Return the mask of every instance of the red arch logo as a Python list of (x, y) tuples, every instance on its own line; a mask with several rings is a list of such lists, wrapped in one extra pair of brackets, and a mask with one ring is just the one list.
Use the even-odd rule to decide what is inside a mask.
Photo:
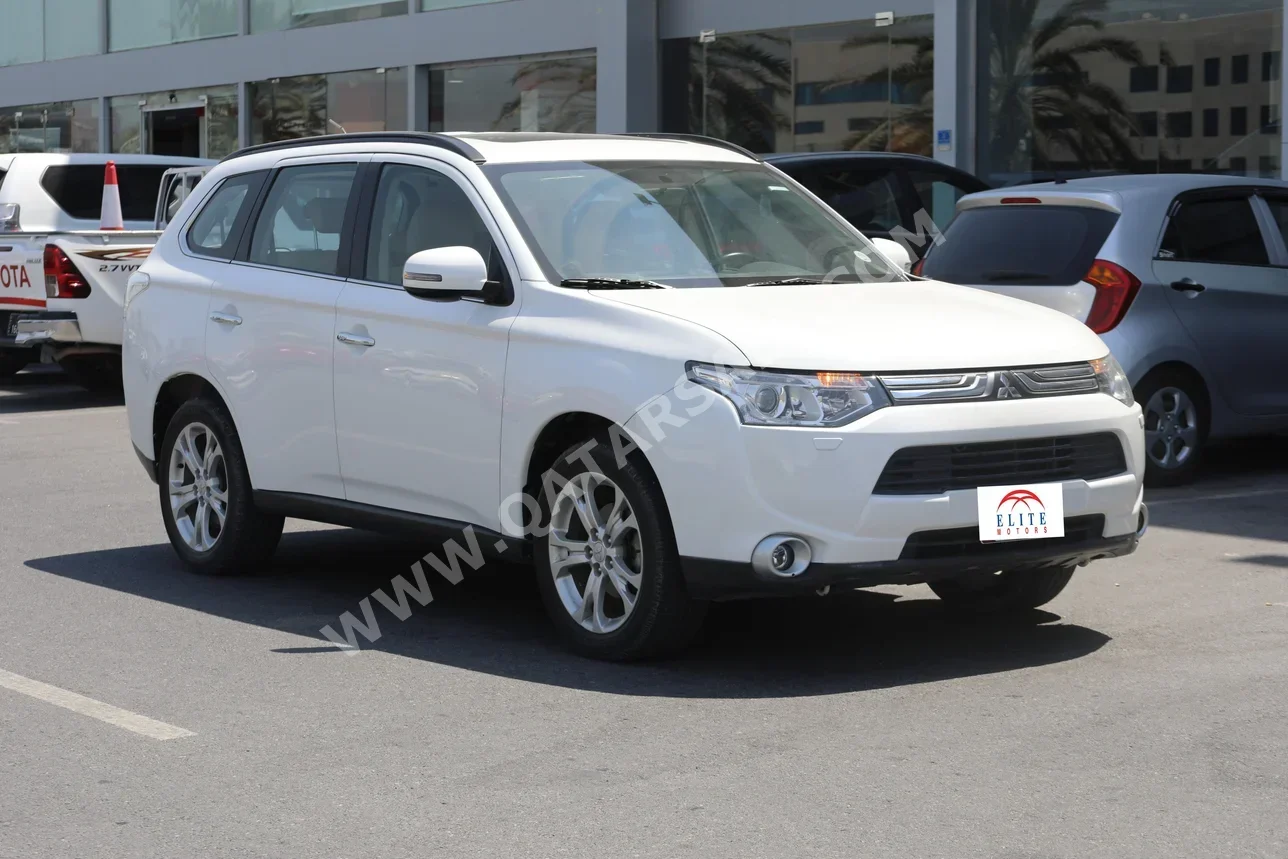
[(1000, 513), (1005, 505), (1010, 502), (1009, 510), (1013, 511), (1022, 503), (1030, 512), (1034, 509), (1030, 502), (1036, 503), (1038, 509), (1045, 510), (1045, 507), (1039, 496), (1030, 490), (1024, 489), (1018, 489), (1010, 492), (1002, 498), (998, 505), (997, 509)]

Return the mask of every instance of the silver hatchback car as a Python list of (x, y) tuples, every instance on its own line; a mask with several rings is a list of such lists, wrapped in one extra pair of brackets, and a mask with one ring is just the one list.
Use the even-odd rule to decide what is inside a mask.
[(1175, 485), (1192, 479), (1206, 440), (1288, 430), (1288, 182), (1212, 175), (1167, 174), (1094, 177), (1018, 186), (972, 194), (959, 200), (956, 217), (914, 272), (929, 278), (973, 286), (1039, 303), (1079, 318), (1101, 335), (1128, 374), (1144, 413), (1149, 458), (1145, 480), (1153, 485)]

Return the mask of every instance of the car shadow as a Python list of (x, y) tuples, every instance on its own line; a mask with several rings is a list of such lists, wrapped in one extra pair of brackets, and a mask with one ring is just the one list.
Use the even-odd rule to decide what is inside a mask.
[(73, 383), (55, 366), (35, 365), (9, 379), (0, 381), (0, 415), (70, 410), (88, 408), (123, 405), (124, 401), (122, 394), (91, 393)]
[[(902, 599), (885, 592), (849, 591), (828, 596), (714, 604), (701, 637), (685, 655), (666, 661), (618, 666), (579, 658), (562, 649), (545, 617), (530, 567), (492, 562), (455, 585), (429, 571), (433, 601), (424, 607), (410, 600), (411, 616), (401, 622), (375, 599), (369, 601), (380, 632), (374, 643), (357, 638), (363, 648), (538, 683), (623, 695), (716, 698), (751, 698), (811, 696), (915, 684), (1022, 669), (1075, 659), (1096, 651), (1111, 639), (1082, 626), (1056, 623), (1058, 616), (1041, 610), (1007, 624), (956, 620), (935, 599)], [(341, 630), (340, 615), (350, 611), (362, 622), (361, 600), (379, 588), (391, 594), (390, 579), (405, 574), (426, 546), (347, 529), (287, 533), (270, 574), (240, 579), (205, 578), (184, 572), (169, 545), (148, 545), (29, 560), (30, 568), (145, 598), (315, 639), (275, 650), (285, 658), (347, 658), (320, 634), (324, 625)]]

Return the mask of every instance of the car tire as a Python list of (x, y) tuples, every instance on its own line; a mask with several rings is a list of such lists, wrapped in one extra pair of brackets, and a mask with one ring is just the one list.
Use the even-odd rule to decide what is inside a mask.
[(58, 363), (73, 383), (92, 393), (105, 394), (119, 394), (123, 389), (121, 357), (117, 355), (95, 354), (93, 355), (72, 355), (62, 358)]
[(15, 376), (36, 359), (29, 349), (0, 349), (0, 380), (6, 380)]
[[(177, 554), (189, 569), (200, 574), (220, 576), (257, 572), (269, 563), (282, 534), (284, 518), (264, 513), (255, 507), (245, 458), (234, 423), (222, 405), (200, 397), (182, 404), (170, 421), (158, 452), (157, 471), (161, 509), (166, 531)], [(178, 491), (191, 486), (191, 492)]]
[(627, 661), (675, 654), (685, 648), (700, 629), (707, 604), (688, 597), (672, 526), (660, 484), (640, 454), (634, 451), (618, 463), (606, 434), (570, 448), (550, 468), (539, 492), (540, 526), (534, 548), (536, 573), (543, 602), (561, 638), (576, 653), (602, 660)]
[(948, 579), (929, 583), (929, 587), (949, 607), (975, 614), (1000, 614), (1024, 612), (1041, 606), (1051, 601), (1063, 591), (1076, 569), (1075, 565), (1035, 569), (1019, 569), (987, 575), (974, 574), (958, 579)]
[(1134, 395), (1144, 414), (1146, 438), (1146, 459), (1145, 484), (1152, 487), (1178, 486), (1192, 482), (1200, 465), (1210, 422), (1210, 403), (1205, 389), (1197, 377), (1189, 373), (1169, 368), (1162, 368), (1148, 374), (1137, 386)]

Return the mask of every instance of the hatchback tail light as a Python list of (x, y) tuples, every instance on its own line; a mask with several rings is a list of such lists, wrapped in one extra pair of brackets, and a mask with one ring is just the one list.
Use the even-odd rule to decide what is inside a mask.
[(1096, 288), (1096, 294), (1085, 324), (1098, 334), (1112, 330), (1124, 318), (1142, 283), (1130, 271), (1115, 263), (1096, 258), (1083, 280)]
[(46, 244), (43, 256), (47, 298), (74, 299), (83, 299), (90, 295), (91, 289), (86, 279), (62, 249), (54, 244)]

